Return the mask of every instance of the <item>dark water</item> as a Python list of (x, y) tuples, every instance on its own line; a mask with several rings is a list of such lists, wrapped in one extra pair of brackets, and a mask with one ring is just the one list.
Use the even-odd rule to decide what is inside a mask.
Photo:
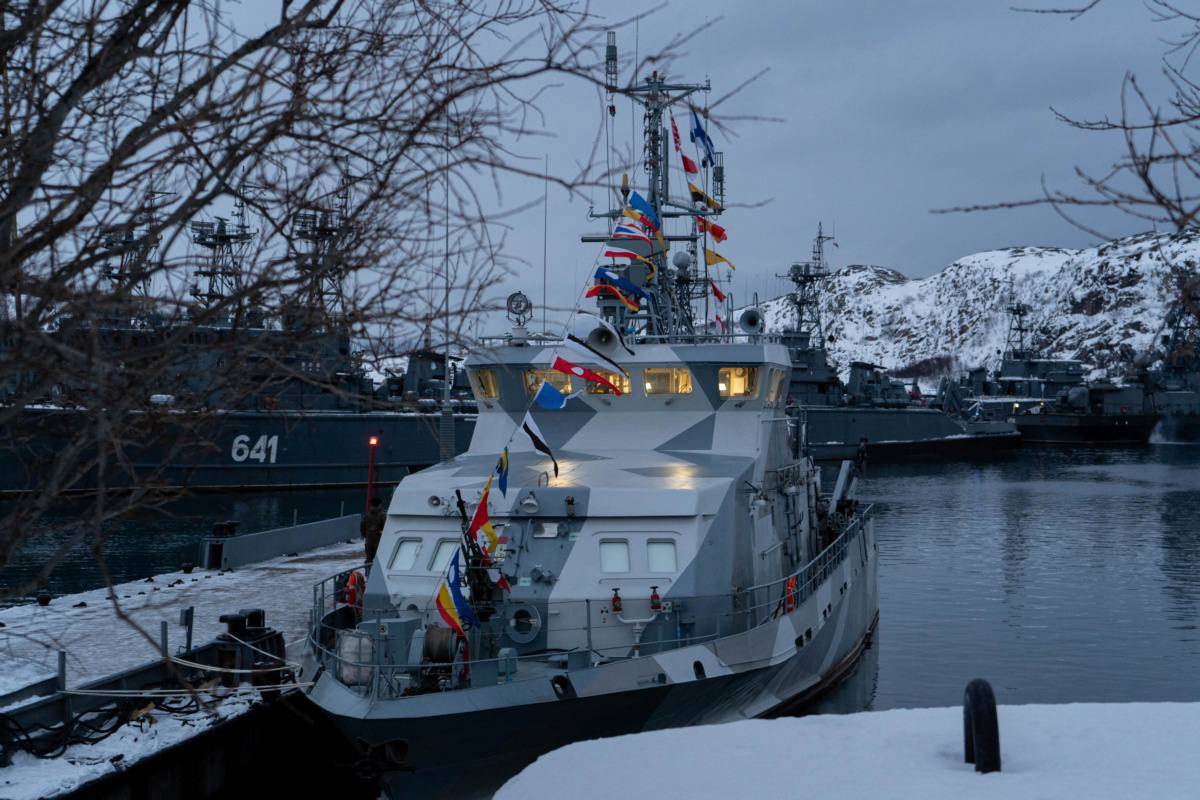
[[(821, 707), (833, 711), (957, 704), (969, 678), (987, 677), (1004, 703), (1200, 699), (1200, 447), (1156, 445), (1144, 450), (1021, 450), (993, 461), (871, 466), (861, 495), (877, 505), (881, 592), (880, 624), (874, 643), (853, 677)], [(240, 519), (244, 532), (359, 510), (361, 490), (201, 497), (178, 502), (164, 513), (147, 512), (116, 527), (103, 552), (116, 580), (130, 580), (173, 569), (196, 558), (197, 546), (216, 518)], [(50, 581), (53, 592), (68, 592), (97, 586), (100, 572), (83, 549), (69, 555)], [(51, 540), (30, 548), (0, 576), (0, 585), (33, 575), (55, 547)], [(70, 511), (62, 510), (58, 520), (70, 527)]]
[(1001, 703), (1200, 700), (1200, 447), (1157, 445), (1145, 450), (1025, 450), (996, 462), (871, 467), (862, 494), (880, 509), (876, 524), (880, 556), (881, 617), (875, 644), (854, 675), (820, 710), (839, 711), (959, 704), (966, 683), (976, 676), (991, 680)]
[[(314, 492), (285, 491), (268, 494), (205, 495), (178, 500), (159, 509), (143, 510), (131, 517), (106, 524), (101, 556), (116, 583), (179, 569), (184, 562), (197, 562), (200, 542), (211, 533), (214, 520), (239, 520), (241, 532), (251, 532), (332, 517), (342, 513), (360, 513), (366, 498), (363, 489)], [(32, 537), (10, 565), (0, 570), (0, 588), (15, 589), (36, 580), (47, 560), (61, 554), (62, 559), (49, 578), (48, 587), (55, 595), (91, 589), (103, 585), (102, 570), (90, 551), (91, 536), (71, 548), (64, 545), (82, 529), (77, 517), (83, 505), (69, 502), (46, 517), (46, 529), (52, 532)], [(28, 593), (0, 602), (9, 604), (31, 599)], [(0, 514), (8, 509), (0, 503)]]

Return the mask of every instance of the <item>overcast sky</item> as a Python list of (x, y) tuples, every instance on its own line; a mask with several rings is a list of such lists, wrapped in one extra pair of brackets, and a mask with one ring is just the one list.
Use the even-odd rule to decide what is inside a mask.
[[(689, 43), (672, 76), (713, 82), (713, 101), (765, 66), (771, 71), (719, 109), (725, 114), (782, 117), (782, 122), (737, 122), (733, 136), (713, 135), (726, 156), (729, 211), (720, 220), (731, 236), (719, 250), (737, 265), (733, 286), (740, 299), (757, 290), (765, 298), (781, 289), (773, 275), (807, 254), (818, 220), (836, 232), (839, 245), (830, 258), (834, 267), (860, 262), (893, 267), (912, 277), (926, 276), (969, 253), (1016, 245), (1085, 246), (1093, 240), (1046, 208), (936, 216), (930, 209), (1039, 196), (1043, 175), (1051, 187), (1075, 188), (1074, 166), (1103, 168), (1119, 156), (1119, 138), (1074, 130), (1056, 121), (1050, 106), (1073, 115), (1094, 117), (1116, 112), (1122, 78), (1130, 69), (1149, 84), (1159, 87), (1159, 60), (1169, 28), (1153, 22), (1141, 3), (1109, 0), (1079, 20), (1013, 12), (1011, 0), (933, 0), (890, 2), (859, 0), (736, 3), (694, 0), (671, 4), (640, 24), (638, 39), (643, 53), (680, 31), (711, 23)], [(588, 204), (551, 188), (549, 210), (549, 305), (570, 307), (587, 277), (597, 246), (578, 243), (579, 233), (604, 229), (586, 217)], [(543, 98), (548, 128), (556, 137), (515, 143), (518, 150), (537, 158), (548, 152), (551, 172), (568, 171), (571, 164), (586, 157), (602, 108), (592, 91), (569, 83)], [(542, 210), (539, 206), (514, 221), (510, 248), (531, 263), (506, 283), (541, 302)], [(1133, 221), (1111, 215), (1091, 219), (1114, 237), (1145, 228)], [(623, 151), (629, 147), (631, 106), (621, 102), (616, 126)], [(539, 198), (540, 185), (513, 188), (505, 202)], [(634, 30), (617, 34), (623, 54), (635, 48)], [(767, 201), (757, 209), (735, 207)]]

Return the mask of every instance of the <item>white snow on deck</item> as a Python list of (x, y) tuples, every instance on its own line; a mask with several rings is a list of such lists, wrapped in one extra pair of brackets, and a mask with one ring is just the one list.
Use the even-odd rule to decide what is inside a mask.
[(23, 752), (14, 753), (11, 766), (0, 771), (0, 796), (5, 800), (37, 800), (66, 793), (107, 774), (118, 771), (160, 750), (179, 743), (223, 721), (246, 712), (259, 698), (257, 690), (244, 685), (218, 701), (206, 696), (211, 702), (210, 708), (188, 714), (172, 714), (156, 711), (122, 727), (111, 736), (93, 745), (75, 745), (55, 759), (40, 759)]
[(685, 796), (688, 800), (750, 798), (917, 798), (921, 800), (1017, 798), (1163, 799), (1196, 797), (1200, 791), (1200, 760), (1194, 751), (1200, 728), (1200, 702), (1003, 706), (999, 710), (1003, 772), (981, 775), (963, 761), (962, 708), (920, 709), (752, 721), (655, 732), (576, 743), (545, 755), (501, 787), (496, 800), (535, 800), (539, 798), (650, 800)]
[[(145, 633), (118, 617), (105, 588), (56, 598), (46, 608), (31, 604), (0, 610), (0, 695), (19, 688), (57, 671), (57, 650), (67, 651), (68, 688), (162, 657), (157, 648), (161, 620), (169, 623), (169, 647), (173, 653), (184, 643), (184, 629), (178, 625), (180, 609), (194, 606), (194, 644), (205, 644), (225, 629), (217, 618), (244, 608), (264, 608), (268, 625), (284, 632), (289, 657), (297, 655), (307, 628), (314, 584), (323, 578), (363, 562), (363, 545), (358, 540), (351, 544), (340, 544), (225, 572), (195, 570), (190, 576), (178, 571), (116, 586), (116, 602)], [(86, 607), (73, 608), (76, 603), (86, 603)]]

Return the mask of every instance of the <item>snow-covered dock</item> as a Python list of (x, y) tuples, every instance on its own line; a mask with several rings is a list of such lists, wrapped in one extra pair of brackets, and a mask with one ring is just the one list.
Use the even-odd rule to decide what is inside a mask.
[[(66, 653), (66, 689), (153, 663), (162, 657), (160, 638), (163, 621), (167, 623), (169, 653), (179, 653), (186, 643), (186, 630), (180, 623), (181, 610), (192, 608), (192, 644), (210, 642), (225, 629), (218, 617), (247, 608), (264, 609), (267, 625), (282, 632), (290, 661), (297, 657), (308, 629), (313, 585), (328, 576), (361, 564), (363, 556), (355, 516), (329, 521), (348, 541), (232, 569), (169, 573), (113, 587), (53, 598), (48, 606), (32, 604), (0, 610), (0, 698), (7, 697), (0, 714), (26, 715), (31, 703), (43, 702), (27, 695), (56, 696), (59, 653)], [(200, 694), (206, 705), (182, 712), (160, 707), (143, 713), (96, 744), (72, 743), (58, 757), (45, 759), (20, 751), (11, 754), (12, 763), (0, 770), (0, 798), (45, 798), (70, 792), (92, 781), (127, 770), (135, 763), (190, 740), (249, 711), (261, 698), (257, 689), (245, 684), (235, 688), (207, 687)], [(272, 543), (278, 553), (312, 537), (311, 525), (292, 528), (296, 535)], [(118, 689), (112, 701), (136, 696)], [(270, 533), (288, 537), (289, 528)], [(261, 541), (249, 546), (263, 551)], [(143, 700), (157, 699), (152, 691)]]
[(979, 775), (963, 758), (962, 708), (920, 709), (760, 720), (654, 732), (572, 744), (544, 756), (506, 783), (496, 795), (497, 800), (526, 800), (555, 797), (654, 800), (669, 797), (720, 800), (793, 797), (886, 798), (1013, 800), (1020, 798), (1087, 798), (1091, 800), (1195, 798), (1200, 786), (1200, 760), (1195, 757), (1195, 743), (1200, 732), (1200, 702), (1000, 706), (999, 710), (1003, 771)]
[[(268, 625), (283, 632), (290, 654), (307, 633), (313, 585), (329, 575), (362, 563), (363, 545), (356, 540), (227, 571), (195, 569), (191, 574), (176, 572), (115, 586), (115, 600), (110, 600), (107, 588), (54, 598), (47, 607), (30, 604), (0, 610), (0, 696), (57, 671), (57, 651), (67, 652), (67, 686), (108, 675), (161, 657), (158, 640), (161, 621), (168, 622), (171, 651), (184, 643), (184, 630), (179, 624), (179, 611), (194, 607), (193, 642), (208, 642), (224, 629), (218, 617), (245, 608), (263, 608)], [(133, 624), (118, 618), (114, 601)]]

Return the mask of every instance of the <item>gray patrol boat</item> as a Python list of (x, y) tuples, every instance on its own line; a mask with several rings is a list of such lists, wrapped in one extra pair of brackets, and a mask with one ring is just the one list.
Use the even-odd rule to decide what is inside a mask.
[[(831, 494), (822, 493), (821, 471), (799, 447), (798, 424), (784, 412), (791, 357), (777, 335), (696, 333), (690, 304), (707, 289), (694, 218), (720, 212), (670, 200), (664, 111), (709, 86), (668, 83), (656, 74), (621, 91), (645, 108), (649, 201), (658, 218), (694, 219), (668, 269), (664, 252), (651, 248), (647, 260), (604, 269), (614, 282), (648, 300), (636, 313), (606, 293), (594, 314), (577, 313), (563, 340), (527, 335), (519, 315), (513, 334), (486, 342), (466, 363), (480, 411), (469, 449), (453, 459), (404, 478), (392, 496), (381, 544), (362, 593), (353, 572), (336, 575), (316, 586), (307, 665), (308, 696), (359, 750), (358, 772), (378, 775), (389, 796), (455, 796), (489, 791), (542, 753), (574, 740), (779, 714), (804, 704), (853, 670), (878, 618), (877, 549), (870, 508), (854, 500), (857, 479), (848, 461), (842, 464)], [(548, 368), (559, 354), (604, 377), (612, 386), (556, 374)], [(570, 398), (556, 411), (536, 407), (530, 398), (548, 383)], [(490, 554), (477, 533), (486, 519), (500, 544)], [(508, 467), (503, 493), (496, 469), (502, 452)], [(714, 195), (722, 198), (721, 176), (713, 174)], [(621, 210), (595, 216), (619, 220)]]

